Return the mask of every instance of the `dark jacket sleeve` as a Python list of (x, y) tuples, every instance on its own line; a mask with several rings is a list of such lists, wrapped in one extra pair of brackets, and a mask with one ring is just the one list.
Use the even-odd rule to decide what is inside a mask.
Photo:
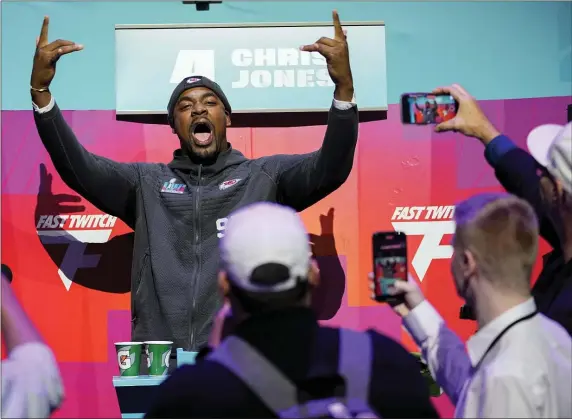
[(382, 417), (401, 418), (440, 418), (431, 400), (429, 385), (426, 379), (422, 376), (419, 361), (397, 342), (374, 331), (368, 331), (372, 339), (374, 354), (373, 353), (372, 376), (370, 387), (370, 404)]
[(138, 183), (138, 171), (137, 164), (131, 163), (119, 163), (90, 153), (81, 145), (56, 104), (50, 111), (42, 114), (34, 112), (35, 123), (40, 137), (58, 173), (66, 184), (101, 210), (111, 215), (118, 217), (132, 227), (135, 214), (135, 193)]
[(534, 209), (539, 221), (540, 227), (540, 235), (555, 249), (560, 249), (560, 244), (559, 239), (546, 213), (541, 196), (540, 179), (537, 172), (541, 167), (539, 163), (526, 151), (518, 147), (506, 136), (499, 136), (490, 142), (485, 152), (485, 156), (494, 169), (497, 178), (506, 191), (515, 195), (527, 201)]
[(300, 211), (304, 210), (325, 197), (340, 187), (346, 180), (351, 172), (358, 135), (358, 114), (357, 105), (347, 110), (340, 110), (332, 106), (329, 112), (328, 121), (325, 137), (321, 148), (317, 151), (309, 154), (290, 156), (277, 156), (280, 160), (280, 165), (277, 184), (278, 190), (278, 202)]

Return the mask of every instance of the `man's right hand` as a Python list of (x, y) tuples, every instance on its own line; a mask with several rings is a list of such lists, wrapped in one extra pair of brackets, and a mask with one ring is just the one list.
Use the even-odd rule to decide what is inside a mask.
[(465, 135), (479, 139), (485, 146), (500, 134), (483, 112), (475, 99), (461, 86), (456, 84), (446, 87), (441, 87), (434, 90), (433, 93), (438, 95), (449, 94), (458, 102), (459, 108), (456, 116), (452, 119), (437, 125), (435, 128), (436, 132), (457, 131)]
[[(67, 40), (57, 40), (48, 44), (48, 34), (49, 18), (45, 16), (43, 22), (40, 35), (36, 40), (36, 49), (34, 57), (30, 84), (33, 89), (48, 89), (55, 75), (56, 63), (61, 56), (77, 51), (82, 50), (83, 46)], [(37, 103), (36, 104), (41, 107), (41, 104)], [(31, 91), (34, 93), (43, 93), (37, 92)]]
[[(425, 300), (425, 297), (413, 277), (408, 273), (408, 281), (396, 280), (393, 286), (389, 287), (389, 294), (395, 296), (402, 296), (404, 302), (396, 305), (392, 306), (393, 310), (402, 317), (405, 317), (412, 310)], [(369, 272), (370, 290), (374, 290), (374, 274)], [(372, 293), (372, 299), (375, 299), (375, 295)]]
[(404, 302), (392, 307), (400, 315), (404, 317), (412, 310), (424, 301), (425, 298), (421, 290), (413, 277), (408, 273), (408, 281), (396, 280), (393, 285), (394, 286), (389, 287), (389, 294), (395, 296), (402, 296)]

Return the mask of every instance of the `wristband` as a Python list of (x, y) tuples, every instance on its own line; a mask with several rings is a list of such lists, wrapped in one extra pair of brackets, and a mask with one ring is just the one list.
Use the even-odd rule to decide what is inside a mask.
[(30, 85), (30, 90), (34, 91), (35, 92), (45, 92), (49, 91), (49, 88), (42, 88), (38, 89), (33, 87)]

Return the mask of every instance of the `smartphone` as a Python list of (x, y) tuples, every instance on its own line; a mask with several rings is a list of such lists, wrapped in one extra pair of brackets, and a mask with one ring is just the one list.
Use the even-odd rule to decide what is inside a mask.
[(377, 232), (372, 235), (374, 274), (374, 297), (377, 302), (399, 303), (402, 299), (388, 294), (389, 287), (397, 281), (407, 281), (407, 250), (406, 235), (401, 232)]
[(455, 117), (458, 110), (458, 102), (450, 95), (437, 95), (430, 93), (406, 93), (401, 96), (401, 119), (404, 124), (422, 125), (442, 123)]

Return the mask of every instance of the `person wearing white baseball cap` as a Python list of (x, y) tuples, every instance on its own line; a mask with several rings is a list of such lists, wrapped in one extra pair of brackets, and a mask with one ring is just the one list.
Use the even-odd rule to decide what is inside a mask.
[[(545, 257), (545, 267), (535, 287), (536, 294), (539, 300), (546, 302), (544, 307), (550, 307), (553, 317), (567, 328), (568, 332), (572, 335), (572, 123), (563, 126), (552, 124), (542, 125), (532, 130), (527, 138), (527, 146), (531, 154), (543, 168), (539, 170), (540, 180), (540, 192), (545, 210), (546, 217), (553, 227), (559, 240), (560, 248)], [(540, 299), (541, 295), (547, 297)]]
[[(542, 165), (547, 169), (555, 182), (546, 185), (556, 187), (558, 195), (562, 195), (564, 191), (570, 196), (572, 196), (572, 121), (566, 125), (547, 124), (539, 126), (532, 130), (527, 138), (527, 146), (532, 156)], [(546, 191), (549, 195), (554, 191), (550, 188)], [(567, 199), (572, 205), (572, 198)]]
[(420, 417), (439, 417), (430, 400), (429, 388), (419, 369), (418, 361), (397, 342), (374, 331), (360, 332), (320, 326), (311, 307), (311, 295), (319, 280), (319, 273), (312, 259), (308, 233), (299, 215), (290, 208), (267, 202), (253, 204), (233, 212), (226, 225), (225, 235), (220, 242), (221, 266), (219, 285), (231, 307), (236, 326), (210, 354), (193, 365), (179, 368), (160, 386), (158, 397), (145, 417), (289, 417)]
[(494, 169), (498, 181), (509, 192), (527, 201), (534, 209), (540, 224), (540, 235), (552, 246), (553, 251), (543, 256), (543, 269), (533, 286), (532, 293), (539, 311), (559, 323), (572, 335), (572, 214), (571, 135), (572, 125), (543, 125), (532, 130), (527, 140), (528, 152), (519, 147), (507, 136), (501, 133), (486, 116), (475, 99), (464, 88), (457, 84), (435, 89), (434, 94), (451, 94), (460, 105), (456, 117), (434, 127), (437, 132), (455, 131), (478, 139), (485, 147), (485, 158)]

